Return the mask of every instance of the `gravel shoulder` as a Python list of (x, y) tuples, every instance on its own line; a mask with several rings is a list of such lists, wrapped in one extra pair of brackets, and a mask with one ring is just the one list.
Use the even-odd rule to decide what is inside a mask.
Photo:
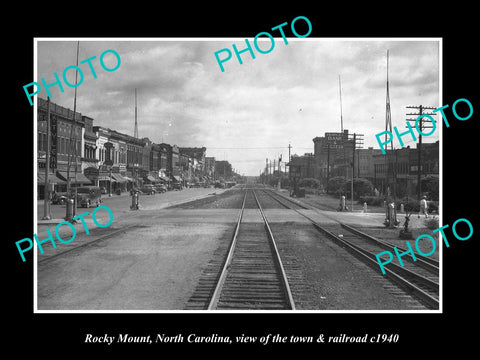
[[(295, 289), (300, 285), (292, 285), (292, 289), (298, 310), (400, 310), (425, 309), (418, 302), (402, 295), (388, 280), (335, 244), (331, 240), (320, 234), (311, 225), (287, 224), (280, 224), (274, 223), (272, 227), (282, 258), (293, 259), (301, 275), (297, 274), (303, 281), (304, 285), (300, 290)], [(290, 265), (286, 265), (286, 271), (288, 275)]]

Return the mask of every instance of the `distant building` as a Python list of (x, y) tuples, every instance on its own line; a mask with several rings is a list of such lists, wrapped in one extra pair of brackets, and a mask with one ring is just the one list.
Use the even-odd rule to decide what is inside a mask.
[(174, 145), (171, 146), (171, 167), (172, 165), (171, 172), (174, 181), (180, 182), (181, 181), (180, 174), (180, 155), (178, 146), (174, 144)]
[(205, 157), (205, 175), (211, 180), (213, 180), (215, 177), (215, 166), (216, 160), (215, 162), (215, 157)]
[[(215, 159), (210, 157), (206, 167), (206, 147), (181, 147), (164, 143), (156, 144), (147, 138), (140, 139), (102, 126), (93, 126), (94, 119), (50, 102), (51, 136), (51, 144), (47, 147), (47, 101), (38, 97), (37, 108), (37, 167), (38, 171), (37, 188), (39, 197), (43, 198), (45, 182), (46, 154), (49, 153), (50, 167), (47, 178), (49, 189), (61, 192), (66, 191), (68, 171), (71, 185), (95, 185), (107, 188), (108, 192), (125, 191), (145, 183), (169, 182), (206, 181), (215, 174)], [(231, 173), (231, 165), (227, 164), (226, 171)]]
[[(400, 149), (388, 150), (384, 156), (379, 149), (380, 153), (373, 156), (373, 164), (374, 168), (373, 181), (374, 186), (382, 193), (393, 193), (394, 179), (396, 179), (396, 193), (400, 196), (413, 196), (417, 194), (418, 178), (418, 142), (415, 149), (408, 146)], [(421, 176), (421, 181), (428, 176), (439, 177), (439, 140), (434, 143), (422, 143), (421, 153), (422, 157)]]
[(365, 149), (357, 149), (355, 152), (355, 172), (354, 177), (365, 178), (369, 180), (373, 183), (375, 175), (374, 162), (374, 157), (382, 154), (381, 149), (375, 149), (372, 147)]
[(99, 160), (96, 155), (97, 143), (97, 136), (93, 129), (93, 123), (94, 119), (86, 116), (82, 116), (82, 119), (85, 126), (84, 129), (84, 142), (82, 156), (81, 161), (82, 159), (82, 172), (87, 168), (98, 168), (98, 164)]
[(206, 147), (179, 147), (179, 151), (181, 154), (188, 155), (193, 161), (193, 176), (201, 178), (205, 175), (205, 163)]
[[(49, 152), (50, 156), (50, 167), (48, 177), (50, 183), (53, 184), (51, 189), (59, 192), (66, 191), (67, 183), (67, 173), (69, 173), (70, 183), (72, 185), (90, 184), (90, 180), (83, 175), (82, 168), (82, 156), (84, 149), (84, 134), (85, 120), (79, 112), (75, 113), (71, 110), (50, 102), (51, 142), (50, 149), (47, 149), (47, 101), (37, 96), (37, 189), (39, 198), (43, 198), (45, 179), (46, 153)], [(90, 131), (87, 137), (91, 145)]]
[(339, 176), (351, 177), (351, 173), (353, 152), (353, 140), (349, 140), (349, 134), (347, 128), (343, 132), (333, 133), (327, 133), (322, 137), (316, 137), (313, 139), (314, 145), (314, 177), (320, 180), (325, 187), (330, 177)]
[[(329, 179), (335, 176), (343, 176), (351, 179), (353, 170), (353, 177), (365, 178), (371, 181), (376, 189), (382, 194), (393, 193), (394, 179), (396, 179), (395, 187), (398, 194), (413, 195), (417, 193), (418, 175), (418, 143), (416, 148), (409, 147), (393, 150), (387, 150), (387, 154), (383, 155), (381, 150), (370, 147), (366, 149), (357, 149), (353, 152), (353, 141), (347, 130), (343, 132), (333, 133), (327, 133), (322, 137), (313, 138), (314, 146), (314, 168), (312, 177), (312, 171), (308, 172), (308, 159), (304, 157), (297, 158), (295, 164), (292, 157), (291, 163), (300, 169), (299, 178), (314, 177), (320, 180), (323, 186), (327, 185)], [(439, 170), (439, 141), (435, 143), (422, 143), (422, 180), (428, 175), (433, 176), (438, 176)]]
[(290, 178), (298, 180), (305, 178), (311, 178), (315, 177), (315, 168), (314, 153), (306, 153), (301, 156), (296, 155), (292, 155), (289, 163), (286, 164), (289, 166), (290, 172)]

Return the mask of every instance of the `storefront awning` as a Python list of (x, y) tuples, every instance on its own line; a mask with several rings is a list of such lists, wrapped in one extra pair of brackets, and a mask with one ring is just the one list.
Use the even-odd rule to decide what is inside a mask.
[[(66, 181), (63, 180), (59, 178), (54, 174), (48, 174), (48, 177), (49, 183), (60, 184), (66, 184)], [(44, 185), (45, 181), (45, 175), (46, 174), (38, 172), (40, 173), (37, 173), (37, 184), (40, 185)]]
[[(69, 173), (70, 177), (70, 183), (73, 184), (90, 184), (91, 180), (87, 178), (84, 174), (80, 173), (77, 173), (76, 176), (74, 171), (73, 171)], [(67, 181), (67, 172), (65, 172), (57, 171), (57, 176), (61, 179)]]
[(160, 176), (160, 178), (159, 176), (160, 180), (167, 182), (170, 181), (170, 178), (166, 176)]
[(131, 178), (127, 176), (123, 176), (124, 179), (128, 181), (132, 182), (135, 181)]
[(127, 181), (127, 179), (126, 179), (121, 175), (117, 173), (112, 173), (112, 176), (117, 182), (122, 183), (128, 182)]
[(148, 175), (147, 174), (146, 179), (151, 182), (155, 182), (156, 181), (154, 177), (150, 175)]
[(173, 176), (173, 179), (178, 182), (181, 182), (182, 181), (180, 177), (178, 176)]

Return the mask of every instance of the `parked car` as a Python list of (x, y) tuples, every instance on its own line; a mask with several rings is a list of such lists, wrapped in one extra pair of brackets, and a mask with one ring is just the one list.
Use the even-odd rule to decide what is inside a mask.
[(174, 190), (182, 190), (182, 188), (183, 188), (181, 183), (177, 182), (178, 183), (173, 183), (172, 186)]
[(155, 188), (152, 184), (146, 184), (141, 187), (140, 188), (141, 193), (149, 195), (153, 195), (157, 192)]
[(215, 183), (214, 187), (217, 188), (225, 188), (225, 184), (220, 182), (215, 182)]
[(92, 206), (98, 206), (102, 203), (101, 196), (101, 188), (96, 186), (86, 186), (77, 188), (77, 202), (80, 206), (88, 208)]
[(160, 193), (163, 193), (167, 191), (167, 187), (165, 185), (161, 184), (158, 184), (155, 186), (155, 190)]
[(66, 192), (54, 192), (52, 195), (51, 203), (54, 204), (64, 205), (65, 204), (67, 199)]

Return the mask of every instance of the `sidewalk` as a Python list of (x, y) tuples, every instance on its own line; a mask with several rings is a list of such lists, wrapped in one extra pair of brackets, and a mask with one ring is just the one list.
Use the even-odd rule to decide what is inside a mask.
[[(191, 188), (178, 191), (170, 191), (162, 194), (150, 195), (140, 195), (139, 203), (140, 207), (139, 211), (146, 210), (156, 210), (212, 196), (220, 194), (230, 189), (200, 188)], [(130, 193), (123, 193), (120, 195), (114, 195), (111, 197), (104, 197), (102, 205), (110, 207), (110, 203), (113, 211), (118, 204), (122, 199), (125, 203), (121, 211), (115, 211), (116, 215), (126, 213), (131, 213), (129, 206), (131, 202), (131, 197)], [(43, 220), (43, 211), (37, 211), (37, 225), (56, 225), (65, 221), (65, 208), (63, 205), (62, 210), (62, 217), (52, 215), (51, 220)], [(85, 220), (89, 219), (92, 224), (91, 214), (95, 208), (82, 208), (78, 207), (75, 215), (79, 215), (87, 211), (90, 213), (85, 218)], [(37, 209), (43, 209), (44, 204), (44, 200), (37, 200)], [(82, 223), (79, 218), (76, 223)], [(59, 212), (57, 208), (55, 212)], [(102, 215), (105, 213), (102, 210)]]
[[(321, 200), (325, 198), (325, 196), (318, 196), (310, 195), (308, 199), (289, 197), (288, 190), (282, 190), (279, 193), (289, 199), (317, 212), (322, 212), (327, 216), (335, 220), (349, 225), (376, 228), (381, 227), (385, 228), (384, 224), (385, 218), (385, 211), (376, 206), (371, 213), (367, 207), (367, 212), (364, 212), (360, 204), (354, 204), (354, 211), (346, 211), (326, 210), (315, 208), (315, 201), (308, 201), (311, 200)], [(413, 213), (410, 217), (409, 228), (414, 229), (425, 229), (426, 227), (424, 223), (427, 219), (423, 216), (418, 217), (418, 213)], [(402, 229), (405, 221), (405, 214), (398, 211), (397, 214), (397, 219), (400, 223), (397, 227), (397, 229)], [(429, 215), (428, 219), (436, 218), (439, 219), (439, 214)], [(332, 203), (335, 200), (329, 199), (328, 203)]]

